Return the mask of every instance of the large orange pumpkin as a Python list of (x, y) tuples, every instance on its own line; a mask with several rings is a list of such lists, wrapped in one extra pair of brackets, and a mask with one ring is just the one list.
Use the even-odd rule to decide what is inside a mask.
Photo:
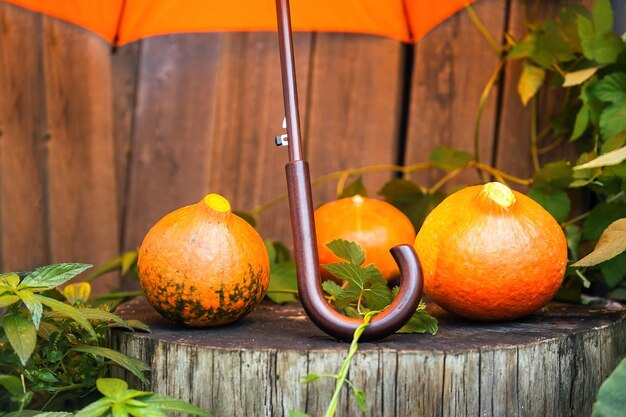
[(269, 261), (267, 252), (260, 236), (248, 223), (231, 212), (229, 203), (225, 198), (216, 194), (209, 194), (197, 204), (183, 207), (168, 214), (153, 226), (146, 236), (139, 250), (138, 267), (140, 282), (151, 305), (165, 317), (176, 322), (195, 327), (224, 325), (234, 321), (247, 314), (265, 295), (269, 282)]
[(499, 183), (467, 187), (449, 196), (428, 215), (415, 240), (415, 245), (424, 273), (424, 289), (428, 296), (446, 310), (468, 318), (480, 320), (500, 320), (513, 319), (529, 315), (549, 302), (561, 285), (567, 264), (567, 247), (565, 237), (560, 226), (548, 212), (530, 198)]
[[(387, 280), (399, 276), (399, 270), (389, 251), (393, 246), (401, 244), (412, 244), (415, 238), (415, 230), (410, 220), (398, 209), (386, 202), (357, 195), (353, 197), (344, 198), (324, 204), (315, 211), (315, 219), (320, 265), (342, 261), (325, 246), (328, 242), (339, 238), (354, 242), (360, 245), (366, 252), (365, 264), (373, 263)], [(325, 278), (329, 278), (324, 269)]]

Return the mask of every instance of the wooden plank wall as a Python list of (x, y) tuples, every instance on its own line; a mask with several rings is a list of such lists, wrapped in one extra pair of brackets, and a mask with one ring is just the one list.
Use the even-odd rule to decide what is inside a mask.
[[(195, 202), (210, 191), (226, 195), (236, 209), (249, 210), (284, 193), (286, 149), (273, 147), (273, 136), (281, 132), (282, 96), (276, 36), (271, 33), (219, 33), (173, 35), (150, 38), (114, 50), (102, 40), (81, 28), (0, 2), (0, 270), (22, 270), (50, 262), (70, 261), (100, 264), (122, 251), (136, 248), (150, 226), (168, 211)], [(298, 33), (294, 41), (305, 147), (313, 177), (348, 168), (376, 164), (423, 162), (432, 146), (445, 145), (473, 151), (473, 125), (481, 91), (498, 61), (464, 10), (443, 23), (411, 47), (385, 38), (352, 34)], [(511, 67), (496, 86), (487, 103), (482, 125), (480, 159), (522, 176), (529, 175), (528, 140), (529, 110), (520, 105), (515, 88), (515, 67)], [(521, 0), (480, 0), (473, 8), (498, 42), (507, 30), (521, 33)], [(261, 214), (259, 227), (263, 236), (290, 242), (287, 204), (281, 203)], [(336, 183), (327, 183), (315, 189), (316, 204), (334, 197)], [(365, 178), (372, 195), (393, 173), (371, 174)], [(430, 172), (412, 176), (425, 185), (432, 184), (441, 174)], [(111, 277), (100, 289), (119, 285), (118, 277)], [(465, 183), (478, 180), (472, 171), (460, 178)], [(556, 7), (541, 6), (547, 14)]]

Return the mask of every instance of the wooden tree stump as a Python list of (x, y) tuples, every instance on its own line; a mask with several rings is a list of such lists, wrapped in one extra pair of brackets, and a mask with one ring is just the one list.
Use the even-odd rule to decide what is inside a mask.
[[(567, 305), (554, 303), (529, 318), (507, 323), (475, 323), (456, 318), (440, 310), (436, 311), (440, 326), (438, 335), (395, 335), (377, 343), (361, 344), (350, 369), (349, 378), (356, 387), (365, 391), (369, 399), (368, 412), (363, 415), (352, 396), (343, 391), (337, 415), (452, 417), (481, 416), (531, 417), (589, 416), (600, 384), (617, 365), (626, 352), (626, 309), (618, 304)], [(321, 379), (305, 385), (299, 383), (300, 378), (312, 372), (329, 374), (337, 373), (349, 346), (329, 338), (312, 324), (298, 305), (279, 306), (263, 304), (247, 317), (228, 327), (201, 330), (180, 328), (165, 321), (141, 298), (122, 307), (121, 316), (142, 320), (151, 326), (152, 334), (115, 332), (112, 341), (122, 352), (152, 364), (151, 390), (185, 399), (211, 412), (217, 417), (287, 416), (290, 409), (301, 409), (314, 416), (322, 415), (334, 389), (334, 379)]]

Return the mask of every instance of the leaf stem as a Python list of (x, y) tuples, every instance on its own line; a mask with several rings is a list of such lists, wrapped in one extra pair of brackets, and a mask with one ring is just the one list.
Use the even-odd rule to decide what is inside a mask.
[(453, 170), (449, 172), (429, 189), (429, 194), (433, 194), (437, 191), (443, 186), (455, 177), (467, 167), (467, 166)]
[[(375, 165), (359, 168), (354, 168), (330, 173), (314, 179), (311, 183), (313, 187), (330, 180), (337, 179), (344, 175), (352, 176), (356, 175), (390, 171), (395, 172), (410, 173), (424, 170), (432, 168), (432, 164), (429, 162), (421, 162), (406, 166), (388, 164), (382, 165)], [(250, 210), (250, 214), (254, 216), (259, 214), (267, 209), (272, 207), (284, 201), (288, 198), (288, 194), (283, 194), (265, 203), (257, 206)]]
[[(479, 162), (480, 154), (480, 131), (482, 118), (484, 110), (488, 101), (489, 96), (504, 66), (504, 62), (502, 59), (493, 72), (486, 84), (482, 92), (479, 100), (479, 104), (475, 119), (474, 140), (474, 157), (476, 162)], [(482, 171), (479, 171), (479, 175), (482, 182), (485, 181), (484, 175)]]
[(350, 174), (348, 171), (344, 171), (342, 175), (338, 178), (336, 193), (338, 197), (343, 193), (345, 186), (345, 185), (347, 181), (350, 176)]
[(530, 133), (531, 137), (530, 150), (531, 157), (534, 171), (538, 171), (540, 169), (540, 165), (538, 155), (538, 149), (537, 144), (538, 140), (537, 131), (537, 99), (533, 98), (531, 102), (531, 127)]
[(482, 35), (495, 53), (499, 56), (501, 55), (501, 48), (495, 40), (489, 31), (478, 17), (471, 6), (472, 5), (466, 4), (465, 8), (470, 18), (478, 30)]
[(379, 311), (371, 311), (364, 316), (363, 323), (355, 330), (348, 354), (343, 363), (337, 378), (334, 392), (330, 402), (324, 414), (324, 417), (331, 417), (335, 414), (338, 403), (341, 390), (345, 381), (346, 381), (352, 357), (356, 354), (358, 347), (358, 341), (361, 335), (367, 326), (369, 326), (372, 316), (379, 313)]
[(521, 178), (508, 174), (507, 174), (502, 171), (498, 169), (482, 163), (477, 162), (473, 163), (477, 168), (482, 170), (492, 175), (502, 182), (506, 180), (522, 185), (528, 185), (532, 183), (532, 179), (525, 179)]

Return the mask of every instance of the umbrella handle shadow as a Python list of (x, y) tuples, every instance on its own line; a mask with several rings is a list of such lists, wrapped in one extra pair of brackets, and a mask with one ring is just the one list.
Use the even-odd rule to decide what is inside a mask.
[[(308, 163), (302, 160), (289, 162), (286, 166), (287, 182), (299, 295), (304, 310), (316, 326), (331, 336), (344, 341), (350, 341), (357, 327), (362, 324), (362, 320), (345, 316), (335, 310), (326, 300), (322, 291), (312, 200)], [(361, 336), (361, 341), (373, 341), (381, 339), (394, 333), (407, 323), (417, 308), (421, 299), (423, 290), (423, 274), (416, 252), (411, 245), (394, 246), (390, 251), (400, 269), (400, 290), (395, 300), (382, 312), (374, 317)]]

